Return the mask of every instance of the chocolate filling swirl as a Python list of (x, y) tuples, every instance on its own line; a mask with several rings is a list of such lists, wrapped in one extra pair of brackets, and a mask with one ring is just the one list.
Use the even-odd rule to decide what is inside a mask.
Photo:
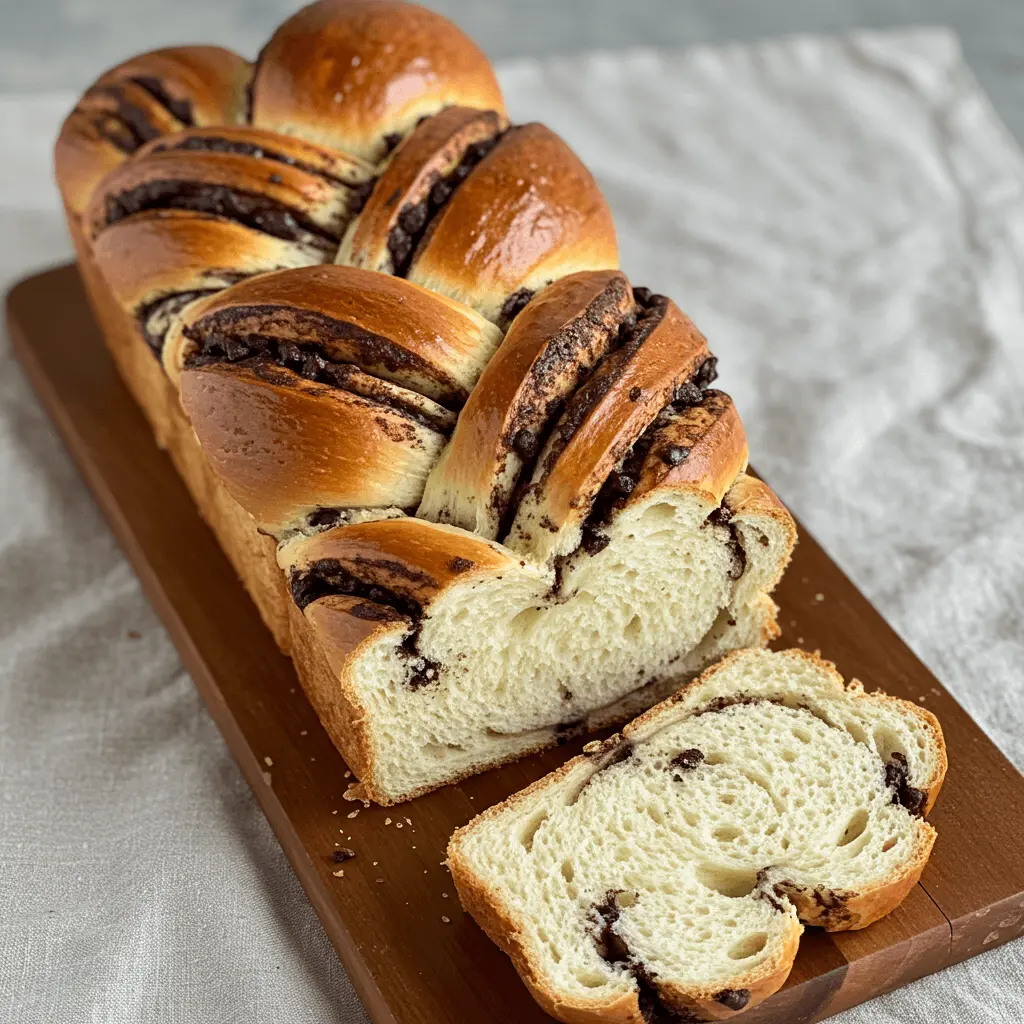
[(495, 146), (501, 137), (501, 133), (497, 133), (492, 138), (472, 143), (467, 147), (460, 161), (447, 175), (438, 177), (425, 196), (413, 203), (408, 203), (402, 208), (394, 225), (388, 235), (386, 244), (392, 261), (392, 274), (405, 278), (410, 270), (414, 256), (428, 235), (432, 223), (457, 189), (473, 170)]
[(333, 359), (325, 347), (311, 342), (297, 343), (257, 334), (235, 335), (213, 331), (199, 335), (194, 326), (185, 329), (185, 335), (200, 345), (185, 358), (186, 369), (225, 363), (255, 368), (276, 366), (293, 372), (304, 379), (357, 394), (383, 405), (433, 430), (446, 435), (453, 429), (455, 418), (449, 411), (410, 391), (405, 401), (402, 394), (409, 390), (381, 380), (350, 363)]
[(105, 222), (108, 226), (139, 212), (160, 209), (182, 209), (222, 216), (254, 229), (285, 240), (306, 243), (333, 257), (338, 244), (338, 236), (313, 222), (306, 214), (264, 195), (220, 185), (180, 180), (154, 180), (106, 197)]
[[(337, 559), (326, 558), (313, 561), (304, 569), (291, 571), (289, 581), (293, 601), (301, 609), (326, 596), (342, 595), (360, 599), (348, 609), (347, 613), (365, 621), (392, 622), (406, 619), (411, 627), (402, 641), (398, 651), (409, 664), (409, 673), (405, 684), (416, 690), (440, 680), (441, 665), (423, 656), (418, 648), (423, 614), (421, 605), (415, 600), (392, 589), (364, 580), (342, 565)], [(399, 563), (381, 562), (376, 567), (415, 579), (430, 581), (429, 577)]]

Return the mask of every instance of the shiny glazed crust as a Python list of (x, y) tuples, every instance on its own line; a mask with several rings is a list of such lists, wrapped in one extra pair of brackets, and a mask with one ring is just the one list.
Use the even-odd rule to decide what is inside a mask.
[(493, 71), (481, 50), (447, 19), (423, 8), (393, 0), (321, 0), (297, 12), (277, 30), (260, 55), (252, 88), (252, 120), (255, 125), (290, 134), (375, 162), (387, 152), (387, 135), (404, 135), (419, 118), (451, 105), (503, 111), (503, 101)]
[(140, 80), (158, 83), (180, 114), (188, 113), (194, 125), (238, 123), (243, 115), (245, 86), (251, 66), (243, 58), (223, 48), (211, 46), (182, 46), (153, 51), (130, 60), (103, 74), (86, 93), (65, 122), (55, 148), (56, 177), (67, 207), (74, 216), (83, 213), (95, 188), (104, 175), (125, 161), (141, 144), (136, 132), (126, 131), (115, 114), (125, 105), (152, 125), (152, 138), (186, 127), (186, 123), (135, 82)]
[[(186, 335), (197, 335), (219, 329), (258, 334), (298, 344), (319, 344), (339, 361), (349, 362), (384, 379), (415, 390), (454, 409), (464, 402), (484, 365), (500, 341), (500, 332), (469, 309), (401, 279), (354, 268), (328, 265), (254, 277), (218, 294), (182, 324)], [(193, 346), (183, 342), (174, 359), (179, 371)]]
[(413, 260), (408, 279), (467, 304), (498, 324), (508, 321), (501, 310), (510, 296), (522, 290), (534, 292), (562, 276), (582, 270), (614, 269), (618, 267), (617, 241), (611, 213), (593, 177), (567, 145), (549, 129), (539, 124), (529, 124), (510, 129), (441, 210)]

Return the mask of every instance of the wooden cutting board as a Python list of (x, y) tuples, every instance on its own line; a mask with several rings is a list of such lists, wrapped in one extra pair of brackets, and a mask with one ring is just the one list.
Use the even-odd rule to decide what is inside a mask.
[[(17, 354), (136, 571), (284, 849), (375, 1024), (482, 1024), (489, 1021), (528, 1024), (550, 1020), (534, 1004), (508, 961), (461, 909), (443, 860), (447, 838), (457, 826), (577, 753), (583, 741), (490, 772), (393, 809), (345, 802), (346, 769), (298, 686), (290, 661), (281, 655), (122, 382), (102, 342), (74, 267), (66, 266), (23, 280), (7, 297), (8, 326)], [(777, 593), (784, 632), (781, 644), (820, 649), (844, 673), (926, 706), (942, 719), (951, 768), (932, 820), (940, 836), (921, 883), (895, 913), (864, 931), (832, 935), (808, 930), (791, 976), (783, 991), (739, 1019), (749, 1024), (798, 1024), (815, 1021), (1015, 938), (1024, 932), (1024, 859), (1019, 824), (1024, 818), (1024, 779), (804, 530), (791, 566)], [(339, 875), (331, 854), (341, 845), (357, 852)]]

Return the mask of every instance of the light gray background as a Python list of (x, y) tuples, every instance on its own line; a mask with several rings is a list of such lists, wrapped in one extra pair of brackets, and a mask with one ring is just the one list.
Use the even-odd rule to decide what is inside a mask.
[[(562, 53), (640, 45), (668, 47), (704, 42), (747, 41), (793, 32), (831, 32), (923, 24), (946, 24), (959, 34), (968, 63), (1018, 140), (1024, 139), (1024, 2), (1020, 0), (431, 0), (427, 5), (451, 17), (494, 58)], [(296, 0), (0, 0), (0, 90), (40, 91), (64, 87), (84, 88), (99, 68), (116, 63), (130, 53), (180, 42), (217, 42), (252, 57), (273, 28), (301, 3)]]

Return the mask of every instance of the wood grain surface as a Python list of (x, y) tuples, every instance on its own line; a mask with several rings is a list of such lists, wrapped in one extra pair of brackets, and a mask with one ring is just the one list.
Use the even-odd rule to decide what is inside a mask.
[[(272, 826), (375, 1024), (528, 1023), (550, 1020), (533, 1003), (509, 962), (460, 908), (442, 857), (451, 831), (481, 810), (544, 774), (580, 749), (583, 740), (452, 786), (396, 808), (365, 807), (345, 801), (346, 769), (298, 686), (290, 661), (282, 656), (116, 371), (90, 312), (75, 267), (61, 267), (21, 282), (7, 297), (8, 326), (18, 355), (130, 560)], [(779, 646), (800, 645), (833, 659), (842, 673), (927, 706), (942, 719), (951, 767), (932, 819), (940, 836), (921, 883), (894, 914), (864, 931), (832, 935), (809, 929), (785, 989), (740, 1019), (751, 1024), (808, 1024), (1024, 934), (1024, 852), (1019, 841), (1019, 823), (1024, 817), (1024, 780), (806, 532), (777, 594), (784, 634)], [(331, 856), (342, 845), (357, 855), (340, 867)]]

